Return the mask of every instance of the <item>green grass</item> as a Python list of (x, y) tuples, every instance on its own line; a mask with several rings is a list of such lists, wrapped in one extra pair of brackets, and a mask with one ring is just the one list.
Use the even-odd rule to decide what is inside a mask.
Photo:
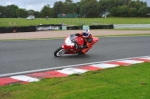
[(50, 18), (50, 20), (46, 20), (45, 18), (37, 18), (34, 20), (28, 20), (24, 18), (19, 18), (21, 19), (15, 18), (0, 18), (0, 27), (5, 26), (27, 26), (32, 25), (47, 24), (58, 24), (63, 23), (69, 25), (79, 25), (86, 24), (90, 25), (94, 24), (92, 25), (96, 24), (94, 25), (101, 24), (150, 24), (150, 18)]
[(108, 69), (96, 71), (92, 71), (85, 73), (81, 75), (73, 75), (66, 77), (62, 78), (44, 79), (43, 80), (39, 82), (22, 85), (16, 84), (18, 85), (12, 85), (8, 86), (0, 87), (0, 98), (3, 99), (149, 99), (150, 95), (149, 93), (150, 91), (150, 76), (149, 78), (150, 72), (150, 63), (145, 63), (141, 64), (137, 64), (132, 66), (126, 67), (119, 67)]

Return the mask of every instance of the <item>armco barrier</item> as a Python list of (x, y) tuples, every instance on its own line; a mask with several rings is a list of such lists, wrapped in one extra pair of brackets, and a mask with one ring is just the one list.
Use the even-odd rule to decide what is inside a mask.
[(0, 34), (2, 31), (2, 27), (0, 27)]
[[(89, 28), (87, 24), (85, 28), (88, 27), (88, 29), (113, 29), (113, 24), (109, 25), (90, 25)], [(84, 29), (83, 26), (67, 26), (67, 30), (79, 30)], [(85, 26), (85, 25), (84, 24), (84, 26)]]
[(90, 25), (90, 29), (113, 29), (114, 28), (113, 24), (109, 25)]
[(0, 33), (10, 33), (23, 32), (32, 32), (36, 31), (36, 30), (35, 26), (22, 26), (20, 27), (0, 27)]
[(20, 26), (22, 27), (17, 27), (17, 32), (32, 32), (36, 31), (36, 26)]
[(55, 30), (61, 30), (62, 28), (60, 24), (45, 24), (47, 25), (42, 25), (36, 26), (36, 31), (42, 31)]
[(12, 32), (16, 33), (18, 31), (18, 27), (12, 27)]
[(0, 33), (4, 33), (4, 27), (0, 27)]
[(82, 29), (82, 26), (67, 26), (67, 30), (78, 30)]
[(0, 33), (10, 33), (14, 32), (13, 29), (14, 31), (14, 27), (0, 27)]
[(102, 29), (104, 28), (100, 25), (90, 25), (90, 29)]
[[(41, 31), (56, 30), (62, 30), (65, 28), (62, 28), (62, 24), (47, 24), (45, 25), (31, 26), (22, 26), (16, 27), (18, 26), (12, 27), (0, 27), (0, 33), (7, 33), (22, 32), (28, 32)], [(111, 25), (91, 25), (90, 24), (89, 29), (113, 29), (114, 28), (113, 24), (109, 24)], [(83, 28), (83, 26), (66, 26), (65, 29), (70, 30), (82, 30)]]

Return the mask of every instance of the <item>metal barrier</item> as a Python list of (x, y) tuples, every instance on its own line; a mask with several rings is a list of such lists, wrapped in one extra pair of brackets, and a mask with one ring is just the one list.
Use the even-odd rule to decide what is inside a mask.
[[(80, 26), (68, 26), (60, 24), (44, 24), (46, 25), (31, 26), (24, 26), (16, 27), (18, 26), (12, 27), (0, 27), (0, 33), (10, 33), (25, 32), (30, 32), (41, 31), (56, 30), (81, 30), (85, 28), (84, 25)], [(112, 29), (114, 28), (113, 24), (109, 25), (89, 25), (91, 26), (86, 25), (86, 27), (88, 27), (90, 29)]]

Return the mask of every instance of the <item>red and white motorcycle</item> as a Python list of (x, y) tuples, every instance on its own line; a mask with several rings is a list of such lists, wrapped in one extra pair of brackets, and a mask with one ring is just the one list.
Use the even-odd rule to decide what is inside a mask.
[[(84, 43), (84, 41), (82, 37), (73, 35), (69, 35), (71, 36), (66, 37), (64, 41), (64, 44), (60, 47), (54, 52), (54, 56), (57, 57), (63, 56), (65, 54), (83, 54), (81, 50), (80, 49), (76, 49), (75, 47), (75, 43), (74, 42), (78, 43), (78, 45), (82, 46)], [(92, 46), (100, 39), (97, 37), (91, 37), (93, 38), (93, 42), (90, 48), (92, 48)], [(88, 52), (89, 48), (88, 50), (86, 52)], [(87, 53), (83, 53), (85, 54)]]

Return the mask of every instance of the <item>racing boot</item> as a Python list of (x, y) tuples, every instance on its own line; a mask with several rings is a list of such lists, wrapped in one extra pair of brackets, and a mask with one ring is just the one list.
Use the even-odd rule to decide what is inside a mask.
[(84, 46), (80, 46), (80, 50), (79, 54), (85, 54), (87, 52), (84, 50), (88, 48), (87, 45), (82, 45)]

